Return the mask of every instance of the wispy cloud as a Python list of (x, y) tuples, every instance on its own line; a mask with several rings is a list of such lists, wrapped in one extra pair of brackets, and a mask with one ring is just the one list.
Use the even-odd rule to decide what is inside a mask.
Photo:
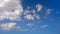
[(25, 25), (27, 25), (27, 26), (31, 27), (35, 24), (29, 23)]
[(46, 12), (45, 17), (46, 19), (48, 15), (51, 14), (52, 9), (47, 9)]
[(40, 28), (45, 28), (49, 26), (47, 25), (44, 25), (40, 26)]
[(36, 14), (32, 15), (37, 19), (40, 19), (40, 15)]

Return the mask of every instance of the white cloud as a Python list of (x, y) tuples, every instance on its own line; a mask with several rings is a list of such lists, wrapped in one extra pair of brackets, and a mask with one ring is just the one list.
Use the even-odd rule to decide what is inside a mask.
[(38, 4), (36, 5), (37, 11), (41, 11), (43, 7), (42, 5)]
[(30, 20), (34, 20), (34, 16), (30, 14), (25, 15), (27, 16), (23, 16), (27, 19)]
[(32, 12), (34, 15), (36, 13), (35, 9), (33, 9)]
[(37, 19), (40, 19), (40, 15), (36, 14), (32, 15)]
[(38, 18), (36, 19), (40, 19), (40, 16), (38, 15), (34, 17)]
[(45, 28), (49, 26), (47, 25), (44, 25), (40, 26), (40, 28)]
[(19, 19), (21, 14), (23, 10), (23, 8), (20, 2), (19, 1), (21, 0), (0, 0), (0, 20), (8, 19), (13, 20)]
[(26, 16), (23, 17), (29, 20), (35, 20), (35, 18), (38, 19), (40, 19), (40, 16), (37, 14), (35, 9), (29, 10), (30, 7), (26, 8), (28, 9), (25, 9), (24, 15)]
[(3, 30), (15, 30), (13, 29), (17, 30), (21, 28), (15, 23), (2, 23), (4, 24), (0, 24), (0, 29)]
[(47, 15), (51, 13), (52, 9), (47, 9), (46, 14), (47, 12)]
[(24, 15), (29, 14), (30, 14), (30, 11), (29, 10), (25, 10)]
[(27, 26), (31, 27), (35, 24), (29, 23), (25, 25), (27, 25)]
[(48, 15), (51, 14), (52, 9), (47, 9), (46, 12), (45, 17), (46, 19)]

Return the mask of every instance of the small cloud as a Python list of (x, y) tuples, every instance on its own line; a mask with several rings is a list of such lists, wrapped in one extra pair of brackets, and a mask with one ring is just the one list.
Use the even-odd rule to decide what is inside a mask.
[(21, 28), (15, 23), (3, 23), (5, 24), (0, 24), (0, 28), (1, 30), (5, 30), (9, 31), (10, 30), (15, 30), (13, 29), (17, 30)]
[(47, 9), (46, 12), (45, 17), (46, 19), (48, 15), (51, 14), (52, 9)]
[(38, 4), (36, 5), (37, 11), (41, 11), (43, 7), (42, 5)]
[(24, 15), (32, 13), (28, 10), (25, 10)]
[(52, 9), (47, 9), (46, 14), (47, 12), (47, 15), (51, 13)]
[(34, 20), (34, 16), (30, 14), (28, 14), (24, 17), (29, 20)]
[(27, 26), (31, 27), (35, 24), (30, 23), (28, 23)]
[(36, 14), (32, 15), (37, 19), (40, 19), (40, 15)]
[(47, 25), (44, 25), (40, 26), (40, 28), (45, 28), (49, 26)]
[(33, 9), (32, 12), (34, 15), (36, 13), (35, 9)]

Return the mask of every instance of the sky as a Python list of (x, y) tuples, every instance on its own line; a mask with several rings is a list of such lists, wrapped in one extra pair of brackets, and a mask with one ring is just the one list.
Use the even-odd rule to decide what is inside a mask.
[(0, 0), (0, 34), (60, 34), (60, 0)]

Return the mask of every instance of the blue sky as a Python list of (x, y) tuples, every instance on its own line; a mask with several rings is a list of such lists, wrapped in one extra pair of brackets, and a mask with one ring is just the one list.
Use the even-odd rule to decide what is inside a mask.
[(2, 0), (4, 1), (1, 0), (0, 3), (0, 34), (60, 34), (60, 0)]

